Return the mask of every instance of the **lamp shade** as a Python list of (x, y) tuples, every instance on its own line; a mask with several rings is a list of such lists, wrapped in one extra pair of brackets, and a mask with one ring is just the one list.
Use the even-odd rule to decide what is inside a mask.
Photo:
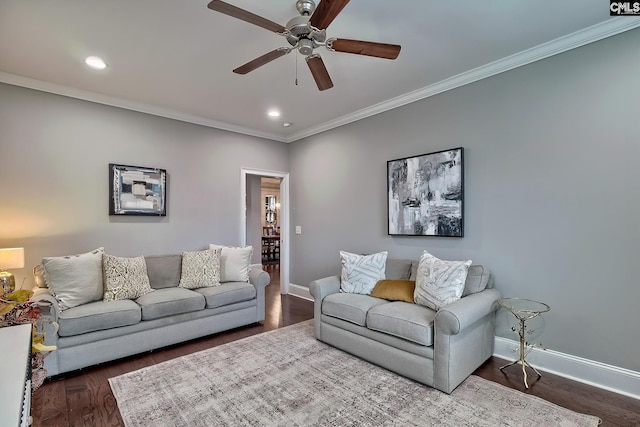
[(19, 269), (24, 268), (24, 248), (7, 248), (5, 249), (0, 249), (0, 270), (15, 269)]

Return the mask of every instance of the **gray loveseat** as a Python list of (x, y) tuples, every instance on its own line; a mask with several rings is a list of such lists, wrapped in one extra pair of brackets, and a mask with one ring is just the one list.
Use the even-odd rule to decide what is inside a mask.
[[(436, 311), (420, 305), (399, 301), (389, 301), (367, 295), (340, 292), (340, 276), (333, 276), (314, 281), (310, 285), (310, 291), (314, 299), (315, 336), (319, 340), (404, 376), (449, 394), (476, 369), (492, 355), (494, 342), (495, 314), (500, 293), (493, 287), (490, 271), (480, 265), (471, 265), (462, 298)], [(386, 279), (409, 279), (416, 268), (418, 261), (388, 259), (386, 266)]]
[(181, 276), (182, 255), (146, 256), (145, 261), (150, 284), (154, 290), (134, 300), (96, 301), (61, 311), (58, 302), (44, 289), (38, 290), (32, 299), (51, 305), (50, 311), (51, 319), (59, 325), (58, 331), (49, 323), (46, 329), (45, 344), (57, 346), (57, 350), (50, 353), (45, 360), (45, 368), (51, 376), (155, 349), (261, 321), (265, 318), (265, 287), (271, 281), (267, 272), (256, 268), (249, 270), (249, 282), (226, 282), (216, 286), (192, 290), (178, 287)]

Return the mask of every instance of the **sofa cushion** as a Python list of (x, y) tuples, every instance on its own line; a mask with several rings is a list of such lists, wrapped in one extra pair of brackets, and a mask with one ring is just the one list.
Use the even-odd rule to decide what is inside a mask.
[(71, 308), (61, 312), (58, 318), (59, 329), (58, 333), (60, 337), (71, 336), (136, 324), (141, 321), (141, 307), (131, 300), (108, 301), (107, 302), (101, 301), (88, 303), (83, 305)]
[(104, 286), (104, 301), (108, 301), (128, 299), (134, 299), (153, 291), (150, 286), (146, 268), (145, 260), (143, 256), (134, 257), (130, 258), (113, 256), (105, 253), (103, 256)]
[(472, 294), (482, 291), (487, 287), (491, 274), (490, 270), (482, 265), (470, 265), (465, 282), (464, 290), (462, 295), (463, 297)]
[(250, 262), (253, 250), (253, 246), (240, 247), (222, 246), (214, 244), (210, 244), (208, 249), (221, 249), (220, 268), (220, 282), (249, 282)]
[(218, 285), (218, 286), (197, 289), (194, 291), (204, 296), (206, 301), (206, 308), (215, 308), (239, 302), (246, 301), (256, 298), (257, 293), (255, 288), (252, 284), (243, 282), (229, 282)]
[(388, 301), (366, 295), (346, 293), (337, 293), (326, 296), (322, 303), (322, 312), (323, 314), (345, 320), (361, 326), (365, 326), (367, 313), (372, 307), (383, 304), (388, 304)]
[(190, 312), (204, 309), (205, 305), (205, 298), (199, 293), (183, 288), (167, 288), (160, 289), (137, 298), (136, 303), (141, 306), (142, 314), (142, 320), (149, 320)]
[(163, 255), (161, 256), (146, 256), (145, 261), (147, 269), (147, 274), (149, 279), (150, 285), (153, 289), (157, 289), (173, 287), (177, 287), (181, 277), (181, 273), (182, 255)]
[(44, 280), (50, 291), (59, 304), (62, 311), (77, 306), (102, 299), (103, 289), (103, 281), (102, 266), (104, 249), (101, 247), (91, 252), (82, 254), (58, 257), (49, 257), (43, 258), (42, 263), (44, 271)]
[(385, 278), (385, 271), (387, 256), (387, 252), (383, 252), (367, 255), (361, 255), (340, 251), (340, 255), (342, 268), (341, 273), (341, 290), (344, 292), (369, 295), (375, 286), (377, 281)]
[(386, 262), (385, 275), (386, 279), (401, 280), (405, 280), (410, 279), (412, 265), (414, 261), (406, 259), (390, 259), (388, 258)]
[(433, 345), (433, 329), (436, 312), (428, 308), (419, 305), (398, 301), (372, 307), (367, 314), (366, 326), (370, 329), (385, 333), (417, 343), (422, 345), (429, 346)]
[(461, 298), (464, 288), (469, 266), (471, 265), (472, 261), (450, 261), (442, 260), (434, 256), (425, 250), (422, 255), (418, 266), (414, 299), (415, 303), (437, 310)]
[(371, 294), (372, 297), (395, 301), (402, 301), (412, 303), (414, 303), (414, 297), (415, 281), (407, 280), (398, 280), (386, 279), (378, 281)]
[(200, 251), (186, 252), (182, 252), (182, 272), (179, 285), (181, 288), (194, 289), (205, 287), (211, 287), (220, 285), (220, 260), (221, 248), (213, 249)]

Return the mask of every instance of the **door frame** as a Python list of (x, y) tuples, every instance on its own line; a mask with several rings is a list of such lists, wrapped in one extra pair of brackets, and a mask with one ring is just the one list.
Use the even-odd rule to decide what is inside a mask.
[(290, 249), (289, 202), (289, 173), (285, 172), (241, 167), (240, 200), (240, 239), (241, 245), (247, 245), (247, 188), (246, 184), (248, 175), (256, 175), (264, 177), (281, 178), (280, 189), (280, 216), (279, 214), (281, 244), (280, 251), (280, 290), (281, 294), (289, 294), (289, 259)]

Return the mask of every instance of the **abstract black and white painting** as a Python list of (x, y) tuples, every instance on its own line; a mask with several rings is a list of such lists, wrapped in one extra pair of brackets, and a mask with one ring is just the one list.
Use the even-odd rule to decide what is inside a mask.
[(387, 161), (388, 203), (388, 235), (462, 237), (463, 237), (463, 198), (464, 194), (463, 147), (400, 159)]
[(167, 172), (163, 169), (142, 167), (113, 164), (109, 164), (109, 215), (137, 215), (166, 216), (166, 190)]

